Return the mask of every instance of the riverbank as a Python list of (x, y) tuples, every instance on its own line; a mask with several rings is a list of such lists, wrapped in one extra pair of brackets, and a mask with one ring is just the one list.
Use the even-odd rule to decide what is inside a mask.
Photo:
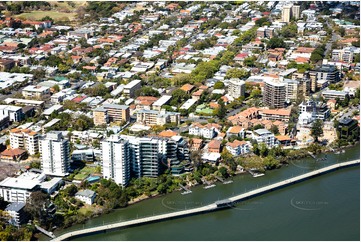
[[(338, 160), (343, 160), (349, 155), (349, 151), (345, 154), (335, 155), (331, 153), (328, 157), (327, 161), (316, 162), (313, 158), (309, 157), (299, 160), (294, 160), (290, 162), (286, 169), (267, 170), (266, 175), (262, 177), (254, 178), (250, 175), (244, 175), (245, 173), (233, 176), (234, 183), (225, 185), (218, 182), (216, 187), (209, 189), (203, 189), (203, 187), (198, 185), (192, 187), (193, 194), (182, 195), (178, 192), (167, 193), (166, 196), (160, 195), (146, 198), (146, 197), (133, 203), (126, 207), (112, 210), (100, 215), (96, 217), (90, 218), (82, 224), (75, 224), (66, 230), (91, 226), (95, 226), (96, 221), (103, 223), (103, 219), (105, 220), (116, 221), (133, 218), (137, 215), (142, 216), (149, 215), (153, 210), (156, 214), (164, 210), (164, 204), (169, 207), (167, 201), (174, 200), (170, 207), (175, 207), (198, 205), (205, 202), (211, 198), (210, 201), (221, 199), (224, 192), (228, 196), (234, 193), (241, 192), (245, 189), (254, 189), (256, 185), (266, 181), (266, 182), (271, 181), (276, 177), (291, 176), (292, 173), (295, 174), (300, 170), (310, 169), (303, 165), (303, 163), (308, 164), (314, 169), (321, 165), (332, 164)], [(345, 148), (349, 150), (353, 150), (359, 155), (359, 147), (356, 146)], [(58, 233), (65, 229), (58, 229), (53, 232)], [(171, 211), (167, 207), (166, 211)], [(152, 204), (150, 208), (148, 204)], [(39, 238), (43, 240), (47, 238)], [(148, 209), (144, 210), (143, 207)]]
[(214, 211), (225, 208), (232, 208), (237, 203), (244, 200), (272, 191), (303, 181), (305, 181), (311, 178), (343, 168), (359, 165), (360, 161), (359, 158), (355, 160), (332, 165), (327, 167), (312, 171), (302, 175), (273, 184), (263, 187), (232, 197), (201, 207), (185, 210), (149, 217), (128, 221), (107, 225), (76, 231), (71, 232), (61, 235), (55, 239), (60, 241), (76, 237), (99, 232), (105, 232), (111, 230), (127, 227), (151, 223), (153, 222), (160, 221), (168, 220), (174, 218), (189, 216), (201, 213), (205, 213)]

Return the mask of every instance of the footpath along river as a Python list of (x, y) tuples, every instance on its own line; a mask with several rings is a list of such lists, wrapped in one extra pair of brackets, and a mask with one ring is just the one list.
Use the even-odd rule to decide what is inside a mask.
[[(360, 240), (360, 177), (359, 166), (336, 171), (239, 203), (235, 208), (199, 215), (129, 228), (77, 238), (77, 240)], [(84, 224), (76, 225), (64, 230), (55, 232), (55, 236), (69, 231), (147, 216), (200, 206), (273, 183), (310, 171), (337, 163), (360, 158), (360, 148), (358, 144), (357, 146), (346, 149), (344, 154), (327, 154), (327, 160), (319, 161), (309, 158), (291, 162), (288, 166), (277, 170), (267, 171), (265, 176), (254, 178), (247, 173), (233, 177), (234, 182), (226, 185), (217, 182), (216, 187), (205, 190), (202, 186), (194, 187), (191, 194), (183, 195), (177, 192), (161, 197), (150, 199), (90, 220)], [(43, 236), (39, 239), (45, 240), (49, 239)], [(324, 157), (323, 154), (317, 157)]]

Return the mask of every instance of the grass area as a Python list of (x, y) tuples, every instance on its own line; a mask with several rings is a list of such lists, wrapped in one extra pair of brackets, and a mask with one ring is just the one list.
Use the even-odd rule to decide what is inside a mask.
[(82, 207), (78, 210), (78, 213), (85, 215), (85, 216), (88, 215), (92, 214), (95, 209), (94, 207), (87, 205)]
[(45, 17), (48, 16), (55, 20), (56, 21), (67, 21), (67, 20), (71, 21), (75, 19), (76, 15), (76, 13), (70, 13), (54, 11), (34, 11), (27, 13), (23, 13), (15, 16), (16, 18), (32, 20), (40, 20)]
[(96, 167), (92, 167), (86, 166), (73, 178), (76, 180), (83, 180), (90, 175), (90, 174), (95, 173), (96, 169)]

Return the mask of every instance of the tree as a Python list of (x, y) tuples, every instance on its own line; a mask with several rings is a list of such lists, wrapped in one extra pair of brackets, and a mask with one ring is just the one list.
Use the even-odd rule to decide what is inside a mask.
[(243, 62), (244, 65), (248, 67), (254, 67), (255, 65), (256, 57), (254, 56), (249, 56), (251, 57), (246, 57)]
[(73, 197), (78, 191), (78, 188), (73, 184), (71, 184), (71, 185), (65, 188), (64, 190), (64, 194), (69, 197)]
[(189, 95), (184, 91), (180, 89), (175, 90), (172, 94), (172, 101), (171, 99), (170, 103), (172, 106), (177, 106), (181, 103), (189, 98)]
[(235, 78), (245, 79), (249, 77), (250, 76), (250, 72), (243, 68), (232, 68), (228, 70), (225, 77), (226, 79)]
[(221, 166), (218, 170), (220, 174), (221, 174), (223, 178), (228, 178), (229, 176), (228, 172), (226, 168), (222, 166), (222, 168)]
[(342, 38), (343, 37), (344, 37), (346, 32), (345, 28), (341, 27), (339, 28), (339, 32)]
[(276, 135), (279, 134), (279, 130), (277, 126), (276, 125), (272, 125), (270, 129), (271, 132)]
[(223, 89), (225, 86), (223, 82), (219, 81), (215, 83), (213, 88), (216, 89)]
[(141, 96), (146, 96), (159, 97), (160, 95), (158, 91), (154, 89), (150, 86), (144, 86), (139, 89), (135, 91), (135, 95), (136, 97)]
[(260, 89), (256, 88), (252, 90), (250, 96), (252, 98), (256, 98), (261, 96), (262, 95), (262, 91)]
[(276, 37), (272, 37), (269, 41), (267, 45), (268, 50), (269, 49), (280, 48), (284, 48), (286, 47), (286, 43), (284, 42), (283, 38)]
[(315, 142), (318, 142), (318, 138), (323, 135), (323, 121), (319, 119), (318, 119), (314, 121), (311, 128), (311, 135), (314, 139)]
[(261, 157), (265, 157), (267, 156), (269, 151), (265, 143), (261, 143), (259, 146), (259, 152)]
[(38, 220), (41, 226), (47, 224), (48, 216), (46, 208), (48, 207), (50, 203), (49, 197), (50, 196), (40, 191), (36, 191), (36, 192), (31, 193), (29, 200), (27, 202), (25, 209), (32, 217), (34, 219)]
[(220, 98), (218, 102), (219, 106), (219, 107), (214, 110), (214, 114), (219, 118), (222, 119), (226, 116), (227, 111), (225, 107), (224, 101), (221, 99)]

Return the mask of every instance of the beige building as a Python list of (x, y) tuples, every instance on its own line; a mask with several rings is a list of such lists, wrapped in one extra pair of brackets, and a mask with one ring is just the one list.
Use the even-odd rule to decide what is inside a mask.
[(151, 125), (149, 126), (156, 125), (163, 125), (169, 123), (174, 123), (178, 125), (180, 124), (180, 113), (172, 112), (167, 112), (164, 110), (159, 111), (153, 110), (143, 110), (145, 109), (137, 111), (137, 122), (146, 125)]
[(297, 20), (300, 18), (300, 6), (298, 5), (293, 5), (292, 8), (292, 17)]
[(99, 125), (106, 124), (110, 122), (128, 122), (130, 119), (129, 106), (124, 105), (108, 104), (104, 104), (104, 105), (93, 110), (93, 120), (95, 125)]
[(245, 95), (245, 82), (237, 78), (233, 78), (229, 80), (228, 93), (231, 97), (236, 98), (238, 98)]
[(18, 148), (22, 149), (27, 150), (30, 155), (33, 155), (39, 152), (39, 135), (37, 132), (27, 129), (22, 129), (16, 128), (10, 130), (10, 145), (12, 149)]
[(22, 95), (27, 99), (32, 99), (34, 98), (39, 99), (50, 96), (50, 89), (49, 87), (41, 86), (36, 86), (30, 85), (26, 87), (22, 90)]
[(108, 123), (108, 119), (107, 110), (102, 107), (99, 107), (93, 110), (93, 119), (95, 126), (103, 125)]
[(282, 21), (284, 22), (288, 22), (286, 23), (290, 22), (292, 9), (292, 5), (287, 5), (283, 7), (282, 10)]

